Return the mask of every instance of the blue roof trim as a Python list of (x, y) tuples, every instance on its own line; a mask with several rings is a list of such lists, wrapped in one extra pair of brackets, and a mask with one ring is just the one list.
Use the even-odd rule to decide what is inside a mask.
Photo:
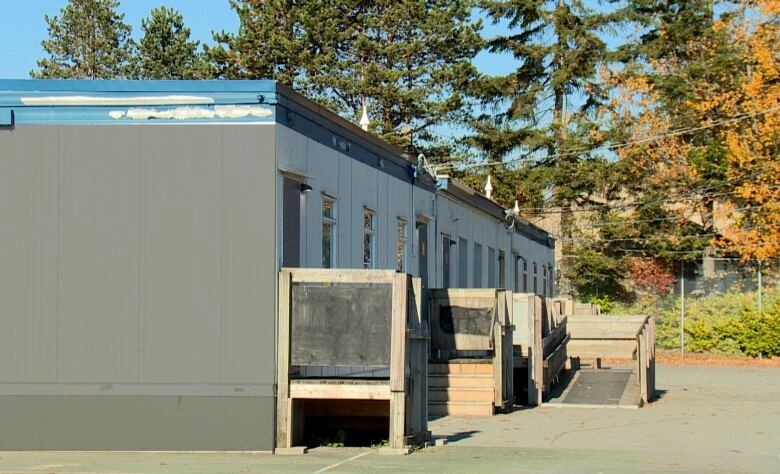
[[(271, 123), (276, 121), (275, 107), (271, 106), (263, 107), (268, 111), (269, 115), (261, 117), (253, 116), (247, 116), (235, 118), (228, 117), (186, 118), (179, 119), (173, 118), (128, 118), (126, 115), (132, 107), (31, 107), (8, 109), (0, 108), (0, 117), (5, 109), (13, 112), (14, 125), (102, 125), (106, 124), (119, 125), (142, 124), (187, 123)], [(174, 107), (153, 107), (157, 112), (166, 112)], [(195, 108), (213, 111), (214, 106), (192, 106)], [(110, 114), (120, 112), (125, 115), (119, 118), (113, 118)]]
[[(188, 123), (275, 122), (276, 82), (264, 80), (230, 81), (225, 80), (149, 81), (120, 80), (0, 80), (0, 117), (12, 116), (16, 125), (53, 124), (109, 124), (154, 123)], [(236, 106), (252, 110), (240, 116), (226, 114), (224, 106)], [(47, 99), (85, 97), (88, 99), (73, 102), (48, 100)], [(184, 109), (185, 114), (179, 114), (175, 117), (165, 117), (165, 113), (177, 109)], [(142, 112), (154, 111), (146, 117)], [(131, 111), (136, 118), (127, 117)], [(140, 104), (138, 98), (144, 98)]]
[(20, 80), (0, 80), (0, 91), (16, 91), (21, 92), (42, 91), (51, 92), (89, 92), (106, 93), (115, 92), (136, 93), (165, 92), (163, 93), (182, 92), (276, 92), (276, 82), (271, 80), (109, 80), (48, 80), (22, 79)]
[(0, 127), (8, 127), (14, 125), (14, 117), (13, 110), (9, 109), (0, 109)]

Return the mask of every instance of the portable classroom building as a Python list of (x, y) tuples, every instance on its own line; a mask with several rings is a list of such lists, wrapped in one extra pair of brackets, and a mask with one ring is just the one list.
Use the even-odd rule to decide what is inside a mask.
[(273, 81), (12, 81), (0, 82), (0, 449), (171, 450), (273, 450), (276, 274), (281, 266), (401, 269), (422, 278), (426, 286), (506, 287), (550, 294), (552, 286), (553, 241), (544, 232), (520, 220), (506, 217), (500, 206), (457, 183), (438, 183), (389, 145)]

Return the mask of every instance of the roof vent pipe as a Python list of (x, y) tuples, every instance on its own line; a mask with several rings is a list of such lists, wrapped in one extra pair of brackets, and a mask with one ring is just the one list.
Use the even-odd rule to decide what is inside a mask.
[(367, 106), (366, 103), (365, 98), (362, 98), (362, 115), (360, 119), (359, 123), (361, 127), (364, 131), (368, 131), (370, 123), (370, 121), (367, 110)]
[(485, 191), (485, 195), (488, 199), (492, 199), (492, 194), (493, 188), (490, 175), (488, 175), (487, 183), (486, 184), (484, 189)]

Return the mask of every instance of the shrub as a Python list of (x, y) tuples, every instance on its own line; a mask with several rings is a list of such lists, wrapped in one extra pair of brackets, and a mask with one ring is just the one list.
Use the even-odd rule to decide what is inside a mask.
[(611, 313), (613, 310), (613, 306), (614, 302), (610, 296), (605, 294), (606, 295), (596, 296), (594, 295), (589, 297), (589, 303), (599, 305), (602, 313)]
[[(765, 291), (763, 315), (757, 313), (756, 295), (752, 293), (727, 293), (698, 299), (694, 298), (686, 299), (686, 315), (685, 328), (686, 350), (692, 352), (706, 352), (757, 357), (771, 357), (780, 356), (780, 289), (776, 288)], [(611, 313), (634, 314), (655, 314), (657, 318), (656, 342), (659, 348), (668, 349), (680, 349), (680, 314), (681, 310), (679, 298), (656, 298), (648, 297), (637, 300), (635, 304), (628, 306), (617, 304), (612, 305)]]

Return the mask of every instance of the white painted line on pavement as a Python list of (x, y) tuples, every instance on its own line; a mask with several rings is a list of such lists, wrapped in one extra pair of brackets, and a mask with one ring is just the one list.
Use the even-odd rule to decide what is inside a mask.
[(359, 454), (352, 457), (343, 461), (330, 465), (319, 470), (314, 472), (314, 474), (319, 474), (352, 461), (369, 454), (371, 452), (366, 452)]

